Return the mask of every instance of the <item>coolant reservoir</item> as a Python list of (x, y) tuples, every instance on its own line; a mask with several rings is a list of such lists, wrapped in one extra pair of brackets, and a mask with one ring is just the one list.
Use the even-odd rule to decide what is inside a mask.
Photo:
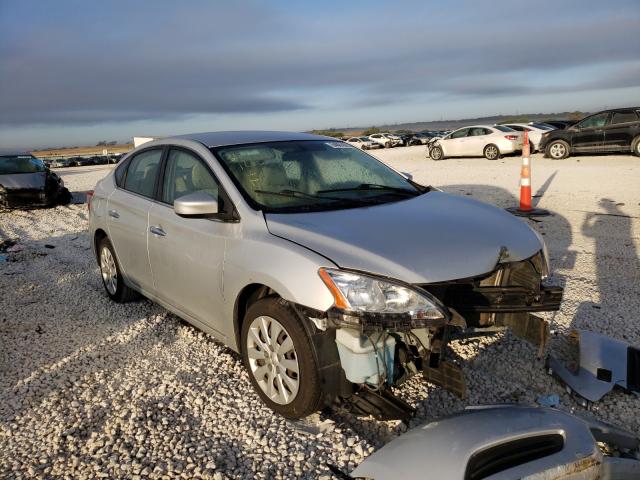
[(356, 330), (344, 328), (336, 329), (336, 342), (342, 367), (348, 380), (353, 383), (360, 384), (365, 383), (376, 386), (386, 379), (392, 380), (395, 348), (396, 341), (392, 336), (382, 332), (370, 336), (362, 335)]

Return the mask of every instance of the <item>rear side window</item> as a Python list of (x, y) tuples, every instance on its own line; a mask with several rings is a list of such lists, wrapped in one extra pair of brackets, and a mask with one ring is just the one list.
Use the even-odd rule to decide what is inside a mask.
[(162, 150), (149, 150), (136, 155), (130, 162), (124, 182), (124, 189), (147, 197), (152, 198), (154, 194), (156, 182), (158, 177), (162, 154)]
[(512, 128), (501, 125), (495, 125), (493, 128), (502, 132), (511, 132), (516, 131)]
[(617, 124), (626, 123), (638, 121), (638, 115), (633, 111), (624, 111), (622, 112), (614, 112), (613, 114), (611, 124)]

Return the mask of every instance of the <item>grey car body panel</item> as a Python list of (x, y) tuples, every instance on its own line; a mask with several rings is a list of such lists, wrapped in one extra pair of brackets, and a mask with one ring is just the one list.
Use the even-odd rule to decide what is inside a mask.
[[(627, 383), (628, 377), (628, 352), (630, 347), (628, 343), (586, 330), (576, 330), (579, 337), (579, 366), (576, 373), (569, 370), (556, 358), (549, 356), (547, 363), (553, 374), (557, 376), (568, 386), (579, 395), (592, 402), (598, 401), (616, 386), (626, 389), (629, 387)], [(598, 378), (598, 370), (604, 370), (611, 373), (611, 381), (602, 380)]]
[[(395, 439), (363, 461), (350, 475), (354, 478), (371, 478), (377, 480), (395, 480), (400, 477), (406, 480), (423, 479), (427, 471), (429, 478), (448, 479), (463, 479), (470, 459), (474, 453), (507, 442), (540, 435), (557, 433), (564, 437), (564, 446), (559, 452), (509, 468), (485, 478), (494, 480), (520, 478), (571, 479), (637, 478), (620, 474), (636, 471), (640, 463), (634, 459), (627, 463), (604, 462), (607, 467), (601, 470), (602, 454), (596, 444), (596, 440), (600, 441), (599, 429), (607, 430), (609, 426), (588, 421), (555, 409), (503, 405), (467, 409), (463, 412), (416, 428)], [(633, 440), (633, 436), (625, 432), (620, 436), (624, 440)]]
[(542, 244), (538, 237), (526, 223), (497, 208), (474, 200), (439, 192), (432, 192), (406, 200), (363, 208), (299, 214), (265, 214), (269, 231), (276, 235), (306, 246), (331, 259), (342, 268), (361, 270), (402, 280), (409, 283), (428, 283), (472, 277), (492, 271), (499, 260), (501, 247), (506, 247), (510, 255), (504, 261), (519, 261), (530, 257), (542, 249)]
[(43, 189), (45, 186), (47, 172), (35, 172), (33, 173), (26, 173), (8, 174), (0, 175), (0, 184), (7, 189)]

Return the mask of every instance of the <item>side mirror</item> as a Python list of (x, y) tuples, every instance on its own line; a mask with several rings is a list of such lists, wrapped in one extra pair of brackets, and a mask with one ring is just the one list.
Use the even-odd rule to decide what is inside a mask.
[(196, 192), (191, 194), (185, 195), (179, 198), (174, 201), (174, 210), (177, 215), (186, 217), (211, 215), (219, 213), (218, 202), (209, 194), (202, 192)]
[(408, 179), (408, 180), (412, 181), (413, 179), (413, 175), (410, 173), (406, 172), (402, 172), (400, 173)]

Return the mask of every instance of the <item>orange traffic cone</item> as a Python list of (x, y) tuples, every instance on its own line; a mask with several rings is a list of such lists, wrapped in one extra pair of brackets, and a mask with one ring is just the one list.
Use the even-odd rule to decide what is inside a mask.
[(524, 133), (522, 152), (522, 163), (520, 181), (520, 198), (519, 207), (514, 207), (506, 208), (509, 212), (519, 216), (539, 216), (550, 215), (547, 210), (532, 208), (531, 180), (530, 147), (527, 129)]

